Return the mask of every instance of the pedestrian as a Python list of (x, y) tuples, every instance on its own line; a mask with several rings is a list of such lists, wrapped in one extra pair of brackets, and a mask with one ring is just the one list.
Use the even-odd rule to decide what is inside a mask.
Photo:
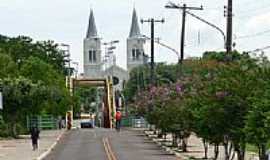
[(61, 127), (64, 128), (66, 127), (65, 117), (62, 117), (61, 122)]
[(62, 127), (62, 117), (59, 117), (58, 120), (58, 129), (60, 129), (61, 131)]
[(30, 131), (31, 135), (32, 144), (33, 150), (39, 149), (38, 148), (38, 143), (39, 135), (40, 131), (39, 131), (38, 127), (32, 127)]
[(119, 133), (120, 132), (121, 124), (122, 115), (120, 111), (118, 110), (116, 113), (116, 129)]

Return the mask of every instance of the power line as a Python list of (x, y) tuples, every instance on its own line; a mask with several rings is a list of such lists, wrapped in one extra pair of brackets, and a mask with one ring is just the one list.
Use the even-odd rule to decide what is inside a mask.
[(270, 33), (270, 28), (269, 30), (261, 31), (263, 32), (258, 32), (253, 34), (247, 35), (236, 37), (236, 39), (242, 39), (251, 38), (264, 35), (265, 34)]
[(212, 23), (211, 23), (208, 21), (192, 13), (188, 11), (187, 12), (188, 14), (197, 19), (201, 21), (214, 28), (219, 31), (222, 35), (224, 40), (224, 45), (226, 41), (226, 36), (223, 30), (219, 27)]
[(182, 63), (182, 62), (184, 58), (184, 51), (185, 37), (185, 33), (186, 19), (186, 15), (189, 9), (190, 10), (203, 10), (203, 9), (202, 5), (201, 7), (192, 7), (188, 6), (184, 3), (182, 7), (181, 5), (170, 2), (169, 1), (167, 5), (165, 5), (165, 8), (171, 9), (175, 9), (182, 10), (182, 23), (181, 38), (180, 51), (181, 49), (180, 54), (180, 60), (179, 58), (178, 63)]
[(268, 46), (267, 46), (253, 50), (249, 51), (246, 52), (248, 53), (254, 53), (262, 51), (269, 49), (270, 49), (270, 45)]

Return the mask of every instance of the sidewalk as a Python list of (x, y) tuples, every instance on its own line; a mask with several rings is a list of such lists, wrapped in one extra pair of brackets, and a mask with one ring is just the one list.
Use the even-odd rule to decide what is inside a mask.
[(0, 140), (0, 160), (34, 160), (36, 159), (48, 150), (57, 140), (64, 132), (66, 130), (55, 130), (51, 131), (41, 131), (39, 143), (39, 149), (35, 151), (32, 150), (32, 148), (30, 136), (26, 136), (28, 137), (23, 139), (5, 140)]
[[(185, 153), (180, 150), (173, 148), (173, 149), (166, 146), (167, 145), (171, 145), (172, 138), (171, 135), (168, 135), (166, 144), (164, 142), (165, 140), (161, 138), (157, 138), (157, 135), (154, 135), (152, 131), (145, 131), (144, 133), (150, 138), (158, 144), (164, 146), (165, 149), (169, 151), (174, 152), (177, 156), (182, 158), (183, 159), (191, 159), (189, 158), (198, 159), (202, 159), (204, 156), (204, 149), (203, 144), (201, 139), (193, 135), (192, 134), (188, 140), (188, 152)], [(256, 154), (248, 152), (246, 152), (246, 156), (245, 159), (248, 160), (258, 160), (258, 158)], [(218, 160), (220, 160), (224, 159), (224, 150), (223, 146), (219, 146), (219, 155)], [(210, 158), (214, 157), (214, 148), (213, 146), (209, 146), (208, 153), (208, 157)], [(236, 154), (234, 160), (238, 159), (237, 158)]]

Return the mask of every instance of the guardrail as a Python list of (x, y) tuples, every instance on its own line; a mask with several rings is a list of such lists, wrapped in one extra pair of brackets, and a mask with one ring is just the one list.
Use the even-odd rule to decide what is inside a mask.
[(51, 115), (45, 115), (41, 116), (27, 116), (27, 128), (29, 129), (34, 126), (40, 128), (38, 129), (44, 130), (57, 129), (58, 125), (58, 122), (56, 118), (55, 118)]
[(131, 116), (133, 117), (125, 117), (123, 118), (121, 123), (123, 127), (127, 127), (140, 128), (146, 128), (148, 125), (147, 121), (143, 118), (141, 117), (142, 118), (138, 118)]

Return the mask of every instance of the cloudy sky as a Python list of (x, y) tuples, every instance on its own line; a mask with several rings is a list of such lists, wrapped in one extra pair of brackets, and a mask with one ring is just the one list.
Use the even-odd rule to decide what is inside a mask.
[[(80, 63), (80, 72), (82, 68), (83, 47), (82, 43), (86, 33), (90, 8), (93, 8), (99, 35), (104, 42), (114, 40), (121, 40), (116, 49), (117, 62), (121, 67), (126, 68), (126, 39), (129, 33), (131, 22), (132, 10), (135, 6), (139, 18), (148, 18), (153, 17), (159, 19), (164, 17), (166, 22), (163, 24), (156, 24), (156, 36), (160, 38), (162, 42), (178, 50), (179, 50), (181, 22), (181, 12), (177, 10), (168, 10), (163, 7), (169, 0), (0, 0), (0, 33), (9, 36), (13, 36), (24, 35), (29, 36), (36, 40), (53, 40), (58, 43), (66, 43), (71, 45), (72, 59)], [(234, 2), (234, 24), (233, 28), (234, 32), (234, 41), (238, 50), (252, 50), (270, 45), (270, 0), (238, 0)], [(224, 46), (222, 37), (220, 33), (190, 16), (187, 15), (186, 46), (185, 56), (201, 56), (204, 51), (209, 50), (223, 50)], [(224, 16), (224, 5), (226, 5), (226, 0), (177, 0), (179, 1), (172, 1), (180, 4), (185, 3), (189, 6), (204, 6), (204, 11), (192, 11), (197, 15), (215, 24), (225, 31), (226, 20)], [(156, 61), (162, 62), (173, 63), (177, 62), (177, 56), (172, 52), (157, 45), (156, 52)], [(148, 35), (150, 34), (150, 28), (149, 24), (140, 25), (142, 33)], [(146, 52), (149, 53), (149, 43), (147, 41)]]

